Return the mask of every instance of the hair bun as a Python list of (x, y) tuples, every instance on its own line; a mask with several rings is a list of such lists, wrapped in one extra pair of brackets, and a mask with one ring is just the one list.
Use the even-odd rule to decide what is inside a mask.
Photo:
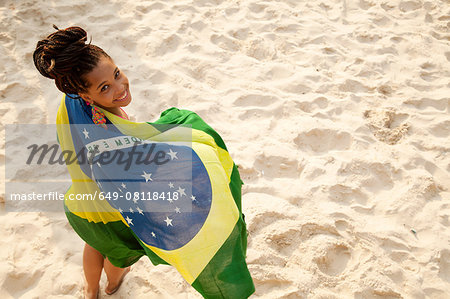
[(76, 44), (82, 44), (84, 45), (87, 39), (87, 34), (85, 30), (80, 27), (69, 27), (63, 30), (59, 30), (51, 35), (50, 34), (48, 38), (52, 38), (53, 36), (56, 41), (61, 42), (61, 45), (66, 44), (64, 45), (68, 46), (75, 43)]
[(103, 50), (96, 46), (86, 43), (87, 39), (87, 32), (80, 27), (76, 26), (60, 29), (54, 25), (53, 26), (57, 31), (49, 35), (44, 39), (39, 41), (33, 54), (34, 63), (38, 71), (47, 78), (54, 79), (57, 88), (66, 93), (76, 93), (86, 88), (86, 83), (82, 77), (85, 74), (91, 71), (96, 65), (101, 55), (109, 57)]
[(70, 73), (77, 63), (80, 58), (85, 55), (88, 47), (86, 43), (87, 37), (87, 32), (80, 27), (75, 26), (64, 29), (58, 29), (54, 24), (54, 28), (58, 30), (51, 34), (45, 39), (38, 42), (33, 57), (34, 63), (39, 72), (45, 77), (53, 79), (63, 77)]

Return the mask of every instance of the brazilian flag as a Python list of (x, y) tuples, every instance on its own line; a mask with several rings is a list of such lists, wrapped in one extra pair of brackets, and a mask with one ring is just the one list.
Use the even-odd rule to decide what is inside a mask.
[(194, 112), (173, 107), (162, 112), (160, 118), (155, 122), (137, 123), (126, 120), (99, 108), (106, 115), (106, 126), (93, 125), (91, 108), (79, 97), (72, 95), (64, 95), (57, 114), (57, 131), (59, 143), (72, 179), (72, 184), (65, 195), (64, 208), (70, 224), (82, 239), (118, 267), (128, 267), (146, 255), (154, 265), (169, 264), (175, 267), (188, 283), (206, 298), (248, 298), (254, 291), (254, 285), (245, 261), (247, 242), (246, 224), (241, 208), (241, 179), (237, 168), (231, 158), (221, 137)]

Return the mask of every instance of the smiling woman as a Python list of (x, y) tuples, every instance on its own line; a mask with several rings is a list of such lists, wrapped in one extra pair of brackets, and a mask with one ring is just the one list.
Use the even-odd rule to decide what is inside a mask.
[[(54, 80), (58, 89), (66, 94), (73, 94), (92, 107), (91, 117), (94, 123), (103, 125), (107, 122), (105, 116), (97, 107), (101, 108), (123, 118), (128, 118), (125, 112), (120, 108), (128, 105), (131, 101), (131, 95), (129, 91), (129, 83), (127, 77), (120, 72), (110, 56), (99, 47), (91, 44), (86, 44), (87, 34), (85, 30), (80, 27), (71, 27), (61, 30), (54, 26), (57, 31), (51, 34), (46, 38), (39, 41), (33, 54), (34, 65), (43, 76)], [(99, 291), (99, 281), (103, 267), (108, 277), (108, 285), (105, 290), (108, 295), (117, 291), (124, 277), (129, 271), (129, 266), (143, 254), (130, 251), (122, 256), (122, 262), (105, 251), (101, 253), (89, 244), (89, 237), (77, 230), (78, 225), (71, 221), (72, 213), (67, 214), (70, 223), (86, 242), (83, 254), (83, 266), (86, 280), (85, 293), (85, 298), (97, 298)], [(136, 247), (140, 244), (135, 240), (128, 238)], [(123, 243), (125, 238), (116, 237)], [(117, 267), (112, 264), (111, 259), (115, 264), (123, 267)]]
[(78, 94), (87, 102), (92, 105), (94, 104), (108, 111), (117, 115), (123, 114), (120, 108), (128, 105), (131, 101), (131, 95), (129, 89), (129, 82), (127, 76), (120, 71), (111, 58), (104, 56), (99, 59), (97, 66), (90, 72), (84, 76), (87, 82), (91, 82), (85, 93), (84, 91)]
[(59, 90), (67, 94), (76, 94), (85, 100), (88, 104), (100, 107), (112, 113), (122, 117), (126, 117), (126, 113), (119, 107), (126, 107), (131, 101), (131, 96), (128, 79), (118, 68), (111, 57), (99, 47), (91, 44), (86, 44), (87, 34), (85, 30), (79, 27), (70, 27), (63, 30), (59, 30), (51, 34), (45, 39), (39, 41), (33, 55), (34, 64), (40, 73), (47, 78), (54, 79), (56, 85)]
[[(133, 264), (145, 255), (155, 264), (169, 264), (175, 267), (187, 282), (206, 298), (246, 298), (254, 292), (254, 286), (246, 263), (247, 231), (241, 208), (241, 181), (239, 173), (221, 137), (194, 112), (173, 107), (163, 111), (157, 122), (132, 123), (122, 109), (132, 101), (128, 79), (118, 68), (111, 57), (98, 47), (86, 43), (86, 33), (81, 27), (71, 27), (55, 32), (39, 42), (33, 56), (35, 65), (41, 74), (54, 80), (58, 89), (65, 93), (56, 118), (58, 138), (62, 152), (77, 154), (73, 160), (65, 156), (65, 162), (73, 182), (65, 195), (64, 207), (68, 221), (80, 237), (86, 242), (83, 255), (83, 266), (86, 282), (84, 293), (86, 298), (98, 298), (99, 282), (103, 268), (109, 281), (104, 292), (110, 294), (116, 292)], [(111, 160), (100, 159), (103, 153), (107, 156), (120, 156), (116, 164)], [(85, 195), (93, 195), (89, 201), (75, 201), (71, 198), (81, 198)], [(145, 154), (144, 164), (139, 158)]]

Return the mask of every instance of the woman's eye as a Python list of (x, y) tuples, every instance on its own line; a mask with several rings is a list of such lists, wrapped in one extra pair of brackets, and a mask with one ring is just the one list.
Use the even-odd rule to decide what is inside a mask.
[(120, 71), (117, 71), (115, 75), (116, 79), (120, 74)]
[(101, 88), (101, 92), (105, 91), (109, 86), (110, 85), (105, 85)]

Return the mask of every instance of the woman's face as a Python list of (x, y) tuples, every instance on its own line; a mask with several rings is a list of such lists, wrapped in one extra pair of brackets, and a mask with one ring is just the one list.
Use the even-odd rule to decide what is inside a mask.
[(122, 73), (110, 58), (102, 56), (97, 65), (91, 72), (85, 75), (85, 79), (89, 82), (90, 86), (87, 91), (87, 92), (79, 94), (83, 99), (91, 104), (94, 104), (112, 113), (116, 114), (120, 113), (119, 107), (126, 107), (131, 101), (131, 97), (128, 78)]

